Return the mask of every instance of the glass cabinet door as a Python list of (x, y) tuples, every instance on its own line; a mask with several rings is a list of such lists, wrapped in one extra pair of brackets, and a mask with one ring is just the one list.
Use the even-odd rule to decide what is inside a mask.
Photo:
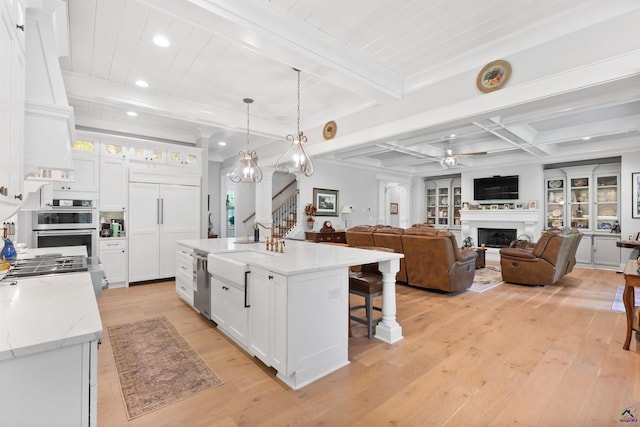
[(426, 199), (426, 223), (434, 225), (436, 224), (436, 213), (437, 209), (436, 196), (436, 188), (427, 188)]
[(439, 205), (437, 214), (438, 218), (438, 225), (442, 225), (447, 226), (449, 225), (449, 188), (438, 188), (438, 199), (437, 201)]
[(595, 177), (596, 181), (596, 229), (599, 231), (605, 231), (609, 232), (613, 227), (614, 222), (618, 220), (618, 177), (614, 175), (612, 176), (599, 176)]
[(569, 178), (570, 186), (571, 208), (570, 214), (569, 212), (571, 226), (582, 229), (590, 229), (590, 204), (589, 183), (590, 179), (587, 177), (582, 178)]
[(546, 207), (547, 205), (546, 214), (547, 228), (558, 227), (563, 227), (565, 224), (565, 179), (548, 179), (546, 186)]
[(461, 186), (454, 186), (453, 189), (453, 226), (461, 226), (461, 219), (460, 212), (462, 203)]

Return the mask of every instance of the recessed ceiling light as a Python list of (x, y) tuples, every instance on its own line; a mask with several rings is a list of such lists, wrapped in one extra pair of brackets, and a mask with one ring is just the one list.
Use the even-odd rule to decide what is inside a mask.
[(142, 80), (138, 80), (135, 82), (136, 86), (143, 88), (147, 88), (149, 85), (146, 81)]
[(455, 138), (456, 136), (456, 134), (453, 134), (449, 135), (449, 138)]
[(226, 142), (222, 141), (218, 142), (218, 145), (221, 146), (225, 146), (227, 145)]
[(585, 136), (587, 137), (583, 137), (582, 140), (589, 140), (592, 138), (589, 136)]
[(169, 41), (165, 36), (161, 35), (157, 35), (153, 38), (153, 42), (158, 46), (162, 47), (166, 47), (170, 46), (170, 42)]
[(138, 113), (134, 111), (128, 111), (126, 114), (129, 116), (134, 117), (138, 116)]

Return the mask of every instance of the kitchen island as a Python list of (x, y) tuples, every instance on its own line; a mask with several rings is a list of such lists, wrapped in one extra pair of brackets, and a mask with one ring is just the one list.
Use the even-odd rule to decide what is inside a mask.
[[(402, 340), (402, 329), (396, 320), (395, 277), (403, 254), (375, 251), (286, 239), (283, 253), (267, 250), (264, 242), (257, 243), (230, 238), (224, 239), (184, 240), (178, 242), (178, 260), (191, 250), (208, 253), (211, 292), (211, 317), (222, 331), (247, 351), (278, 371), (278, 377), (291, 388), (298, 389), (348, 364), (349, 287), (348, 282), (349, 267), (377, 261), (384, 280), (383, 292), (382, 321), (377, 325), (375, 338), (392, 344)], [(176, 271), (177, 292), (189, 303), (189, 296), (178, 288), (178, 276), (182, 272)]]
[[(7, 279), (0, 281), (0, 376), (2, 383), (0, 390), (0, 425), (45, 425), (84, 426), (96, 424), (97, 395), (97, 343), (103, 331), (90, 273), (86, 272), (77, 272), (16, 279)], [(26, 259), (41, 254), (56, 252), (65, 255), (86, 255), (85, 247), (34, 249), (18, 256)]]

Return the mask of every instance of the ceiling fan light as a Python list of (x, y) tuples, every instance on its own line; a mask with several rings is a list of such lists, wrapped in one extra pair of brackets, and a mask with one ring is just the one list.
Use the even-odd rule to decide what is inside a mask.
[(442, 166), (446, 168), (455, 166), (459, 163), (457, 157), (450, 156), (446, 156), (442, 158), (440, 162), (441, 166)]

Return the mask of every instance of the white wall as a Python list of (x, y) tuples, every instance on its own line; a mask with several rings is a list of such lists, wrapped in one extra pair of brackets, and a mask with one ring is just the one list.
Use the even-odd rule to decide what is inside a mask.
[(220, 178), (221, 162), (209, 161), (208, 166), (208, 186), (209, 204), (208, 215), (210, 215), (212, 226), (212, 233), (220, 235), (220, 206), (225, 204), (224, 198), (220, 193)]
[[(344, 205), (351, 205), (355, 208), (348, 218), (348, 226), (364, 224), (374, 225), (378, 216), (377, 208), (378, 204), (378, 182), (376, 178), (376, 171), (364, 169), (359, 169), (322, 161), (314, 160), (315, 173), (310, 177), (299, 177), (300, 201), (301, 218), (304, 218), (303, 210), (305, 205), (313, 202), (313, 187), (335, 190), (339, 190), (338, 201), (338, 210), (341, 211)], [(325, 220), (329, 220), (336, 229), (344, 227), (343, 216), (339, 215), (338, 217), (316, 217), (315, 231), (319, 230)]]
[[(621, 184), (620, 188), (621, 196), (621, 211), (620, 213), (621, 235), (623, 239), (627, 239), (629, 234), (636, 236), (640, 229), (640, 219), (632, 217), (633, 208), (632, 195), (634, 190), (632, 184), (632, 174), (640, 171), (640, 151), (633, 153), (627, 153), (622, 156), (621, 167)], [(622, 249), (621, 258), (623, 262), (628, 259), (632, 252), (632, 249)]]

